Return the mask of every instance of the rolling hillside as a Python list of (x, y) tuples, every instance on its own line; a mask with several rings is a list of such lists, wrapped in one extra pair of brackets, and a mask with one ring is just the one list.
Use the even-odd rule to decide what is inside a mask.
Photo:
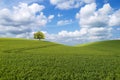
[(118, 40), (107, 41), (97, 42), (85, 45), (81, 45), (76, 47), (71, 46), (67, 46), (50, 42), (44, 41), (31, 40), (21, 39), (9, 39), (1, 38), (0, 41), (0, 80), (119, 80), (120, 78), (120, 45), (120, 41)]

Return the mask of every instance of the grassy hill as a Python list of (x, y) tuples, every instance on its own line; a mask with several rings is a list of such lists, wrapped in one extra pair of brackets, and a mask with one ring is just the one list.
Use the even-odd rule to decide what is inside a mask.
[(107, 41), (97, 42), (85, 45), (81, 45), (76, 47), (71, 46), (67, 46), (50, 42), (42, 41), (31, 40), (21, 39), (6, 39), (1, 38), (0, 41), (0, 80), (119, 80), (120, 78), (120, 42), (119, 40)]

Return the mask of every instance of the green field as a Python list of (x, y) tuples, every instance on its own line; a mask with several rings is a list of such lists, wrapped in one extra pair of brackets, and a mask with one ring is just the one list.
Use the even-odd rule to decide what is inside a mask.
[(107, 41), (99, 42), (83, 45), (71, 46), (67, 46), (50, 42), (44, 41), (31, 40), (19, 39), (7, 39), (1, 38), (0, 41), (0, 80), (120, 80), (120, 41), (118, 40)]

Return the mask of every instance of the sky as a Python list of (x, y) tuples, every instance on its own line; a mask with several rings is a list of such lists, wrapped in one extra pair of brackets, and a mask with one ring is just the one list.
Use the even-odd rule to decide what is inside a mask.
[(120, 39), (120, 0), (0, 0), (0, 37), (25, 38), (29, 39), (33, 39), (33, 34), (38, 31), (42, 31), (45, 34), (46, 38), (45, 40), (49, 41), (56, 42), (68, 45), (74, 45), (84, 43), (97, 41), (108, 40)]

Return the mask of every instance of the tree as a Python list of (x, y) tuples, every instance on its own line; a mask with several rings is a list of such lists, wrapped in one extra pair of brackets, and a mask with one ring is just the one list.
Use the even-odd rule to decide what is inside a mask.
[(45, 39), (45, 35), (41, 32), (40, 31), (35, 33), (34, 34), (34, 39), (40, 39), (38, 40), (42, 39)]

